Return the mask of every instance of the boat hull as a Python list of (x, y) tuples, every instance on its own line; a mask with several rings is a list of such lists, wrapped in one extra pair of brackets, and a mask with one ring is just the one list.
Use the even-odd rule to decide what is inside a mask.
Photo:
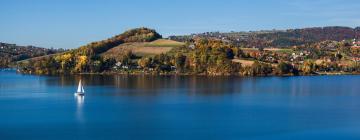
[(74, 93), (74, 95), (79, 96), (84, 96), (86, 94), (82, 93)]

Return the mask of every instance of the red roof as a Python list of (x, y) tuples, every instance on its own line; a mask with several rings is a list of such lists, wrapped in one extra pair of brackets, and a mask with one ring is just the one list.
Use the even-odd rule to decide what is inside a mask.
[(358, 57), (353, 57), (352, 60), (355, 61), (360, 61), (360, 58)]

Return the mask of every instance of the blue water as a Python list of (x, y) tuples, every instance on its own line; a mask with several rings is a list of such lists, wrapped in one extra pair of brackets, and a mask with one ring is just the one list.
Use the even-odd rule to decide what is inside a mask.
[[(260, 140), (264, 139), (277, 140), (287, 139), (298, 140), (312, 140), (325, 139), (329, 140), (360, 139), (360, 76), (319, 76), (297, 77), (265, 77), (251, 78), (229, 77), (185, 77), (163, 76), (159, 77), (145, 76), (98, 76), (94, 75), (70, 76), (35, 76), (18, 74), (14, 71), (0, 71), (0, 140), (23, 139), (84, 139), (89, 140), (93, 139), (150, 140), (240, 140)], [(82, 79), (85, 85), (86, 94), (85, 98), (78, 98), (73, 96), (79, 79)]]

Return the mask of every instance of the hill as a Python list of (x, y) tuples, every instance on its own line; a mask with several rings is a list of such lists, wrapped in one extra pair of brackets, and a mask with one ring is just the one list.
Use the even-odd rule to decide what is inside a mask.
[(357, 39), (360, 39), (360, 27), (355, 28), (336, 26), (332, 26), (330, 27), (318, 27), (298, 29), (280, 30), (255, 31), (245, 32), (232, 32), (228, 33), (212, 32), (208, 32), (199, 34), (195, 34), (182, 36), (170, 36), (171, 39), (179, 41), (190, 41), (196, 38), (218, 39), (235, 44), (238, 46), (247, 47), (255, 47), (259, 48), (272, 47), (289, 47), (297, 45), (305, 45), (328, 40), (337, 41)]
[(114, 36), (114, 37), (104, 40), (96, 42), (91, 43), (87, 45), (81, 47), (73, 51), (74, 53), (82, 55), (92, 56), (100, 54), (112, 48), (124, 43), (139, 42), (148, 42), (156, 40), (163, 37), (154, 30), (146, 28), (138, 28), (136, 29), (128, 30), (122, 34)]
[(129, 30), (123, 33), (107, 39), (100, 41), (91, 43), (69, 51), (60, 54), (45, 56), (47, 57), (39, 57), (35, 59), (30, 59), (26, 61), (19, 62), (18, 65), (21, 71), (25, 73), (46, 74), (55, 74), (74, 73), (93, 72), (97, 72), (106, 70), (110, 68), (117, 61), (109, 58), (104, 58), (101, 54), (113, 48), (123, 44), (135, 43), (139, 43), (150, 42), (161, 38), (161, 35), (154, 30), (146, 28), (137, 28), (135, 29)]
[(65, 51), (62, 49), (50, 49), (32, 46), (19, 46), (15, 44), (1, 43), (0, 44), (0, 68), (4, 68), (9, 67), (9, 65), (17, 61), (19, 61), (35, 57), (37, 57), (52, 54)]

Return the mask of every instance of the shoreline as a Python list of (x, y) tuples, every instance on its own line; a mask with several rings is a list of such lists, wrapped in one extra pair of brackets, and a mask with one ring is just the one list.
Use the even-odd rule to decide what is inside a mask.
[(111, 72), (93, 73), (89, 72), (83, 73), (77, 73), (57, 74), (40, 74), (26, 73), (22, 72), (18, 69), (14, 68), (0, 68), (0, 71), (15, 71), (20, 74), (31, 75), (41, 75), (56, 76), (77, 75), (118, 75), (139, 76), (190, 76), (211, 77), (286, 77), (307, 76), (328, 76), (353, 75), (360, 75), (360, 73), (338, 72), (314, 72), (311, 74), (301, 74), (297, 75), (289, 74), (278, 75), (278, 74), (258, 75), (241, 75), (240, 73), (228, 74), (210, 74), (202, 73), (198, 74), (188, 73), (181, 73), (171, 72), (167, 73), (147, 72)]
[[(289, 77), (308, 76), (353, 76), (360, 75), (360, 73), (353, 73), (337, 72), (333, 72), (331, 73), (327, 72), (323, 72), (315, 74), (306, 74), (294, 75), (290, 74), (278, 75), (274, 74), (266, 75), (258, 75), (254, 76), (235, 74), (225, 74), (221, 75), (221, 74), (216, 75), (202, 74), (185, 74), (167, 73), (168, 74), (160, 73), (128, 73), (110, 72), (105, 72), (101, 73), (85, 73), (65, 74), (61, 74), (51, 75), (53, 76), (57, 76), (76, 75), (101, 75), (110, 76), (114, 75), (131, 76), (180, 76), (185, 77), (189, 76), (206, 77)], [(28, 74), (26, 73), (25, 73), (17, 72), (23, 74)], [(32, 75), (38, 75), (36, 74), (29, 74)]]

